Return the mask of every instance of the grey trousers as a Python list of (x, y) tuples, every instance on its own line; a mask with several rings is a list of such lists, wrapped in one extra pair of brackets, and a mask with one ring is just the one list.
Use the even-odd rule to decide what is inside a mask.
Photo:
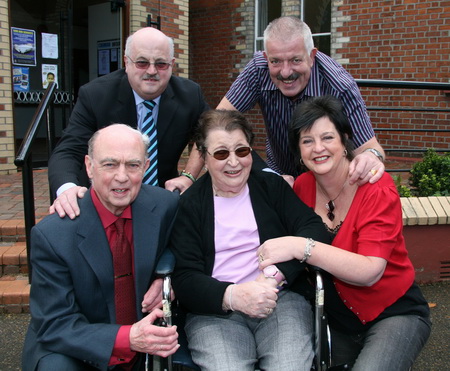
[(265, 319), (252, 318), (240, 312), (235, 312), (226, 316), (200, 315), (188, 314), (185, 328), (193, 360), (202, 370), (209, 371), (249, 371), (253, 370), (257, 361), (260, 370), (269, 370), (297, 371), (301, 370), (310, 371), (313, 359), (313, 316), (311, 306), (303, 296), (286, 290), (280, 292), (276, 307), (273, 313)]

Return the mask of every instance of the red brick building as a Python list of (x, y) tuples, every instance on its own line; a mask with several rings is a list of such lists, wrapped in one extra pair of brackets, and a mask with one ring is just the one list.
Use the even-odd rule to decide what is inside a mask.
[[(0, 38), (0, 65), (2, 72), (0, 79), (0, 173), (15, 171), (14, 156), (33, 111), (29, 102), (17, 102), (12, 72), (17, 69), (11, 57), (12, 43), (11, 28), (22, 28), (35, 33), (36, 64), (25, 67), (30, 78), (26, 82), (32, 90), (42, 91), (42, 68), (44, 64), (57, 65), (59, 88), (68, 94), (76, 94), (79, 86), (98, 76), (97, 64), (98, 40), (91, 41), (91, 34), (103, 34), (107, 25), (114, 36), (97, 36), (103, 39), (115, 39), (119, 56), (115, 68), (120, 68), (125, 37), (137, 29), (148, 24), (148, 20), (161, 20), (161, 29), (175, 40), (176, 64), (174, 73), (194, 80), (200, 84), (211, 107), (216, 106), (236, 77), (257, 50), (262, 48), (261, 35), (270, 20), (282, 15), (293, 15), (304, 19), (312, 29), (316, 46), (339, 62), (357, 79), (379, 79), (450, 83), (450, 0), (444, 0), (295, 0), (111, 0), (45, 0), (37, 2), (33, 0), (0, 1), (0, 8), (4, 14), (0, 28), (3, 32)], [(361, 88), (368, 107), (393, 108), (407, 107), (415, 111), (369, 110), (373, 125), (377, 129), (449, 129), (450, 94), (440, 90)], [(450, 133), (422, 133), (377, 131), (378, 138), (385, 148), (422, 148), (429, 147), (450, 149)], [(43, 32), (58, 35), (59, 45), (58, 59), (52, 60), (41, 56), (41, 36)], [(264, 149), (265, 130), (257, 108), (248, 113), (257, 133), (257, 148)], [(426, 112), (421, 109), (435, 110)]]

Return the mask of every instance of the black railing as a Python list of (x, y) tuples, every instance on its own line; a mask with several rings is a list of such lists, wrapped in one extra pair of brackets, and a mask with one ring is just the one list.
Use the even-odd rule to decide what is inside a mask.
[(48, 152), (49, 156), (54, 147), (55, 136), (54, 132), (53, 107), (53, 99), (56, 87), (55, 83), (51, 82), (46, 90), (32, 119), (27, 132), (19, 149), (18, 154), (14, 162), (16, 166), (22, 168), (22, 183), (24, 208), (25, 230), (27, 254), (27, 260), (29, 272), (29, 280), (30, 284), (32, 274), (30, 260), (30, 240), (31, 230), (35, 223), (34, 187), (33, 178), (32, 145), (36, 137), (42, 122), (44, 122), (43, 117), (46, 116), (47, 130)]
[(410, 81), (388, 80), (366, 79), (355, 79), (355, 80), (359, 87), (366, 87), (389, 88), (414, 89), (417, 90), (437, 90), (450, 91), (450, 83), (430, 82)]
[[(438, 90), (450, 92), (450, 83), (430, 82), (424, 82), (389, 80), (363, 79), (355, 79), (355, 80), (359, 87), (377, 88), (400, 89), (429, 90)], [(371, 106), (367, 106), (367, 111), (386, 111), (419, 112), (450, 113), (450, 109), (445, 109), (401, 107)], [(448, 129), (424, 129), (402, 128), (374, 128), (374, 132), (407, 132), (446, 133), (450, 133), (450, 118), (448, 121)], [(385, 152), (410, 153), (423, 153), (427, 151), (427, 148), (395, 148), (383, 147)], [(391, 169), (387, 168), (386, 171), (391, 172), (409, 172), (411, 169)], [(450, 142), (449, 144), (449, 148), (434, 148), (438, 152), (450, 152)]]

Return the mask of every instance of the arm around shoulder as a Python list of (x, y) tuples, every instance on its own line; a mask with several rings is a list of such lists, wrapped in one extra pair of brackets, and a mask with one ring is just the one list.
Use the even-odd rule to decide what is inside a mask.
[(216, 108), (216, 109), (221, 110), (236, 110), (236, 109), (230, 102), (226, 97), (223, 97), (222, 99)]

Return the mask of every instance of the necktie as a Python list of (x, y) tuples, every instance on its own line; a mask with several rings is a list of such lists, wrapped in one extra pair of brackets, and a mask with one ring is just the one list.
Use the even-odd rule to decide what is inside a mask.
[(158, 184), (157, 171), (157, 132), (155, 123), (152, 114), (153, 109), (155, 106), (155, 101), (144, 101), (143, 104), (147, 109), (147, 113), (142, 124), (141, 132), (148, 136), (150, 140), (150, 144), (148, 150), (148, 157), (150, 160), (150, 165), (144, 175), (143, 183), (148, 184), (155, 186), (159, 185)]
[(124, 325), (128, 325), (133, 324), (136, 320), (136, 304), (134, 283), (132, 269), (132, 254), (131, 247), (125, 234), (124, 227), (125, 219), (119, 218), (114, 224), (116, 228), (116, 235), (113, 239), (111, 248), (113, 257), (114, 271), (115, 296), (116, 318), (116, 323)]

